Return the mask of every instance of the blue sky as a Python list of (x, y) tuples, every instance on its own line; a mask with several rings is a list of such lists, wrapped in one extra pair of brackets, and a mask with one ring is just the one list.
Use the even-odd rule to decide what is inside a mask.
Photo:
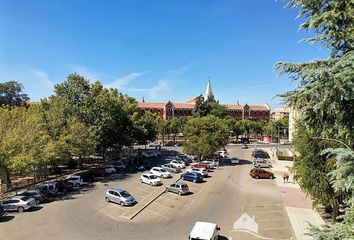
[(53, 93), (53, 85), (64, 81), (69, 73), (77, 72), (94, 81), (99, 79), (106, 87), (116, 87), (121, 91), (140, 100), (144, 95), (145, 101), (165, 101), (184, 102), (204, 92), (210, 74), (215, 97), (222, 103), (233, 104), (238, 100), (241, 104), (263, 104), (267, 102), (273, 107), (279, 106), (281, 99), (274, 99), (275, 95), (294, 88), (296, 84), (283, 77), (278, 79), (272, 67), (278, 61), (303, 62), (328, 56), (328, 50), (316, 45), (311, 45), (299, 41), (310, 34), (303, 31), (298, 31), (300, 20), (295, 20), (296, 10), (284, 9), (284, 2), (272, 0), (149, 0), (104, 1), (68, 0), (33, 0), (29, 1), (9, 0), (0, 0), (0, 82), (15, 80), (22, 83), (31, 99), (36, 100), (46, 97)]

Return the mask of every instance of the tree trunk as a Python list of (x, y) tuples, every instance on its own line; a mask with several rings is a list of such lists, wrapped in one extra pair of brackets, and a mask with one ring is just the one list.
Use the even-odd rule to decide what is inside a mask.
[(339, 212), (339, 203), (337, 199), (333, 199), (332, 206), (332, 221), (334, 224), (337, 220), (337, 219)]

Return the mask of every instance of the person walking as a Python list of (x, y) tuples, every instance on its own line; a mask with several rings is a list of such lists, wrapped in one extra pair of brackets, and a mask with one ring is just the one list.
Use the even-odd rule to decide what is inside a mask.
[(290, 181), (289, 180), (289, 176), (288, 173), (286, 173), (285, 178), (286, 178), (286, 182)]
[(282, 173), (284, 174), (282, 175), (284, 183), (285, 183), (286, 177), (286, 173)]

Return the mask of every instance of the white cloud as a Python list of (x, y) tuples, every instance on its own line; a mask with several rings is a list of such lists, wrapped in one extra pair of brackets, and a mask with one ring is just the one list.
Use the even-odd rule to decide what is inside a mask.
[(145, 73), (141, 73), (137, 72), (137, 73), (134, 72), (120, 78), (117, 78), (114, 82), (106, 84), (105, 83), (105, 87), (110, 88), (115, 88), (119, 89), (126, 86), (128, 84), (132, 81), (142, 76)]
[(172, 89), (170, 84), (166, 81), (159, 81), (157, 85), (153, 86), (148, 92), (151, 98), (155, 99), (161, 95), (165, 95), (171, 92)]
[(55, 83), (51, 81), (48, 77), (48, 76), (44, 71), (36, 69), (29, 69), (30, 73), (38, 80), (40, 85), (50, 88), (53, 88)]
[(105, 76), (97, 71), (94, 71), (91, 69), (85, 66), (81, 65), (72, 65), (68, 67), (74, 72), (78, 73), (78, 74), (83, 76), (83, 77), (92, 81), (100, 80)]

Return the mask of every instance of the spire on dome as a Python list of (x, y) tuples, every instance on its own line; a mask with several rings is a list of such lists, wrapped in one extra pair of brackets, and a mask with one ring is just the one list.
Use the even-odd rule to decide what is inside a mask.
[(209, 75), (209, 79), (208, 81), (206, 90), (204, 96), (204, 101), (215, 101), (214, 96), (212, 90), (210, 77)]

